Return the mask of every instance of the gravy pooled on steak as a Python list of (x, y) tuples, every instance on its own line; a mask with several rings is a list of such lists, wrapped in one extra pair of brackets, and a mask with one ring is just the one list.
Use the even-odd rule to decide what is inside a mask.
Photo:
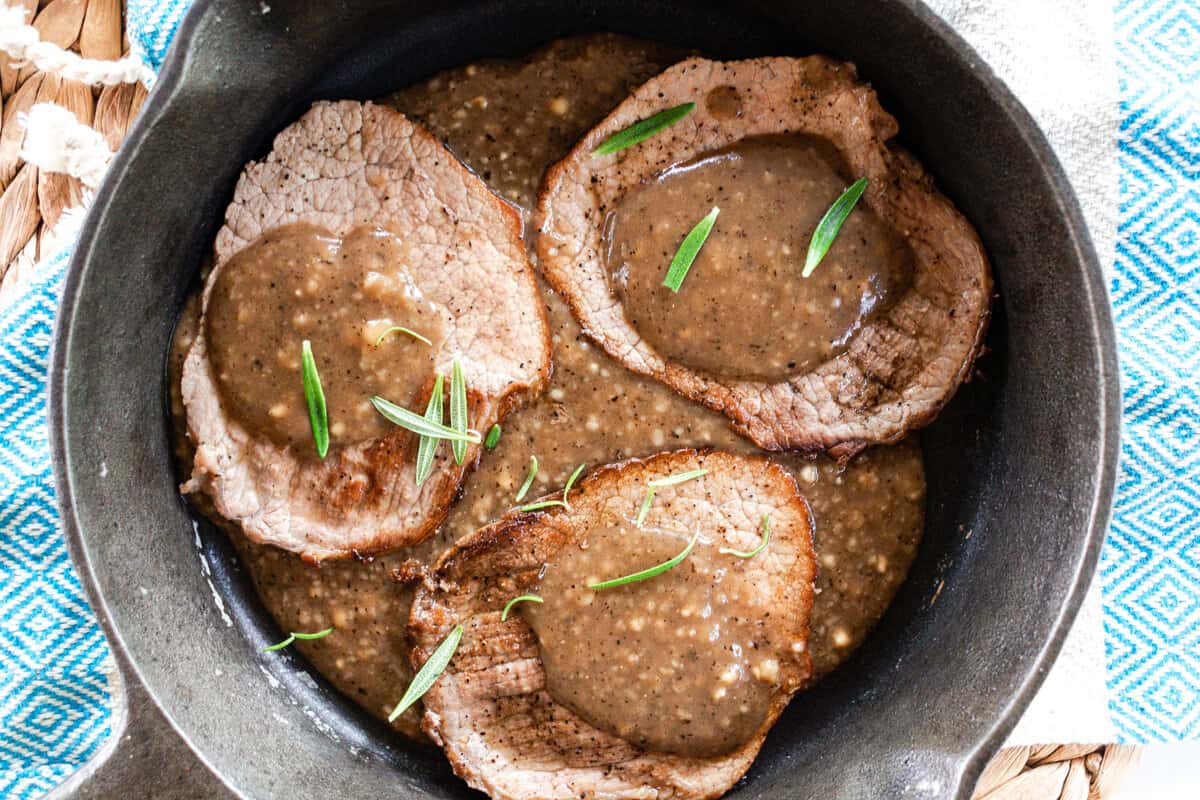
[[(801, 278), (808, 243), (819, 220), (852, 179), (835, 148), (819, 138), (794, 135), (749, 138), (668, 169), (620, 198), (608, 221), (608, 262), (610, 279), (629, 322), (665, 358), (708, 373), (735, 379), (775, 382), (809, 369), (843, 351), (849, 339), (911, 280), (913, 254), (907, 244), (863, 204), (857, 207), (844, 223), (838, 238), (814, 274)], [(662, 285), (674, 253), (690, 229), (714, 206), (720, 209), (715, 225), (677, 293)]]
[[(206, 336), (219, 390), (227, 407), (249, 430), (265, 434), (278, 444), (297, 446), (303, 452), (313, 452), (312, 435), (301, 380), (301, 341), (310, 340), (325, 396), (332, 444), (357, 443), (387, 433), (391, 426), (373, 408), (368, 399), (376, 394), (409, 408), (434, 372), (434, 354), (444, 338), (446, 310), (424, 296), (407, 272), (408, 252), (401, 237), (380, 229), (364, 227), (353, 230), (343, 241), (315, 226), (301, 223), (272, 230), (230, 259), (216, 277), (206, 312)], [(376, 346), (379, 337), (393, 325), (404, 326), (428, 338), (433, 345), (395, 331)]]
[(651, 579), (598, 591), (588, 585), (654, 566), (677, 556), (688, 544), (689, 533), (646, 526), (641, 529), (616, 516), (575, 546), (567, 546), (547, 568), (537, 592), (546, 602), (519, 607), (537, 634), (549, 693), (593, 724), (643, 749), (697, 756), (726, 754), (750, 737), (762, 725), (778, 682), (780, 650), (789, 648), (764, 621), (770, 617), (769, 597), (756, 590), (750, 561), (718, 552), (719, 545), (700, 539), (681, 564)]
[[(891, 444), (933, 420), (969, 373), (981, 345), (989, 314), (992, 286), (989, 264), (977, 234), (907, 151), (892, 143), (899, 125), (880, 105), (872, 88), (858, 79), (854, 65), (819, 56), (762, 58), (725, 62), (689, 57), (644, 83), (546, 173), (538, 198), (536, 247), (542, 276), (565, 298), (586, 334), (618, 362), (728, 416), (735, 428), (765, 450), (823, 451), (843, 461), (871, 444)], [(726, 307), (716, 321), (733, 337), (733, 351), (720, 357), (703, 350), (715, 340), (677, 343), (665, 324), (658, 337), (684, 358), (673, 358), (653, 345), (656, 283), (643, 278), (646, 291), (625, 291), (638, 306), (631, 314), (612, 290), (607, 217), (630, 194), (666, 190), (679, 178), (662, 180), (659, 190), (644, 185), (664, 172), (763, 137), (800, 133), (832, 143), (848, 166), (847, 179), (868, 181), (852, 216), (861, 218), (832, 245), (846, 257), (849, 238), (870, 211), (911, 249), (911, 278), (897, 283), (891, 297), (858, 319), (837, 321), (820, 335), (849, 338), (822, 360), (806, 327), (821, 321), (806, 311), (775, 326), (754, 318), (767, 307), (768, 276), (751, 275), (747, 299), (719, 293), (736, 279), (704, 283), (708, 242), (673, 302), (691, 305), (666, 312), (688, 329), (707, 323), (704, 292)], [(662, 111), (690, 101), (696, 104), (689, 114), (645, 140), (608, 154), (594, 153), (611, 136)], [(734, 193), (734, 222), (718, 214), (711, 236), (721, 256), (720, 240), (752, 233), (740, 222)], [(645, 254), (663, 270), (687, 228), (676, 220), (669, 231), (673, 243), (653, 242), (659, 251)], [(829, 187), (797, 189), (793, 200), (828, 210)], [(801, 279), (806, 307), (811, 284), (839, 276), (823, 262), (808, 279)], [(714, 374), (713, 368), (772, 377), (768, 381)], [(757, 367), (755, 336), (774, 339)], [(785, 217), (773, 231), (780, 251), (787, 242)], [(706, 203), (689, 209), (692, 226), (712, 207)], [(801, 270), (807, 247), (799, 246), (794, 269)], [(750, 336), (735, 333), (736, 319), (753, 330)], [(799, 308), (785, 290), (780, 300)], [(821, 218), (811, 213), (800, 230)], [(704, 370), (690, 365), (702, 358)]]
[[(424, 697), (426, 731), (444, 748), (458, 775), (498, 800), (657, 797), (693, 800), (718, 796), (737, 781), (753, 761), (770, 727), (812, 671), (807, 645), (815, 573), (811, 514), (791, 475), (764, 457), (682, 450), (595, 468), (570, 494), (570, 506), (536, 513), (513, 511), (454, 543), (417, 590), (409, 623), (414, 665), (421, 665), (456, 624), (465, 628), (457, 652)], [(623, 576), (680, 554), (693, 537), (697, 546), (671, 569), (635, 584), (592, 590), (587, 584)], [(703, 469), (701, 477), (660, 489), (640, 533), (632, 526), (650, 481)], [(772, 521), (769, 545), (750, 559), (720, 552), (721, 547), (750, 552), (760, 541), (764, 514)], [(525, 604), (505, 621), (501, 612), (509, 598), (540, 592), (542, 605)], [(616, 628), (622, 618), (631, 629), (626, 637)]]
[[(429, 470), (418, 475), (419, 436), (401, 426), (383, 426), (381, 435), (362, 437), (375, 422), (353, 416), (353, 390), (368, 388), (370, 377), (359, 383), (363, 348), (387, 319), (416, 326), (415, 311), (444, 309), (444, 331), (429, 329), (434, 370), (445, 377), (458, 365), (465, 385), (465, 427), (483, 432), (543, 389), (549, 377), (551, 351), (545, 311), (523, 240), (520, 213), (499, 198), (428, 131), (393, 110), (372, 103), (319, 101), (275, 138), (270, 154), (244, 168), (215, 240), (213, 267), (206, 280), (201, 312), (204, 319), (183, 363), (181, 393), (194, 454), (190, 477), (180, 489), (187, 494), (205, 494), (218, 514), (240, 527), (251, 540), (291, 550), (311, 561), (382, 553), (424, 540), (438, 528), (483, 447), (471, 442), (456, 460), (446, 446), (435, 448)], [(312, 458), (313, 447), (292, 448), (246, 426), (230, 401), (230, 339), (246, 334), (242, 326), (258, 313), (297, 328), (311, 314), (322, 318), (322, 343), (337, 350), (340, 336), (358, 337), (321, 376), (333, 384), (332, 424), (343, 423), (345, 439), (322, 459)], [(361, 285), (326, 279), (330, 266), (309, 254), (288, 267), (286, 257), (264, 265), (287, 272), (280, 283), (242, 280), (250, 264), (238, 262), (239, 253), (282, 231), (289, 237), (298, 224), (346, 241), (338, 252), (348, 264), (359, 262)], [(317, 294), (345, 292), (367, 319), (345, 309), (300, 307), (291, 316), (277, 306), (301, 301), (312, 283)], [(405, 375), (403, 363), (393, 366), (395, 387), (410, 394), (419, 384), (418, 408), (426, 402), (436, 384), (423, 363), (419, 375)], [(291, 413), (288, 405), (254, 393), (254, 373), (249, 388), (234, 398), (259, 405), (258, 414)], [(259, 345), (258, 358), (278, 360), (281, 333), (258, 328), (263, 340), (245, 342), (248, 351)], [(212, 334), (223, 336), (226, 382), (209, 351)], [(235, 331), (224, 331), (206, 317), (215, 298)], [(373, 229), (397, 232), (401, 240), (376, 250)], [(272, 311), (252, 308), (253, 300), (290, 292)], [(386, 363), (397, 345), (384, 341), (379, 363)], [(300, 379), (287, 395), (297, 405), (304, 386)], [(237, 294), (234, 303), (223, 303), (220, 286)], [(240, 275), (227, 284), (221, 276), (231, 265)], [(410, 281), (426, 299), (414, 305)], [(274, 432), (279, 439), (299, 434), (295, 429)], [(362, 395), (356, 402), (369, 405), (372, 395)]]

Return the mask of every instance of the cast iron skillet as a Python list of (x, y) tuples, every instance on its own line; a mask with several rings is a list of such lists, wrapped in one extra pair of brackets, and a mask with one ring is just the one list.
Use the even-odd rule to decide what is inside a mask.
[(771, 798), (966, 798), (982, 765), (1014, 723), (1051, 664), (1093, 571), (1107, 519), (1117, 451), (1118, 395), (1112, 328), (1099, 264), (1062, 170), (1028, 115), (973, 52), (930, 12), (912, 0), (831, 0), (827, 2), (552, 2), (545, 0), (419, 3), (270, 0), (268, 14), (248, 0), (198, 0), (183, 23), (157, 85), (97, 196), (70, 269), (56, 336), (51, 412), (58, 493), (67, 540), (125, 679), (113, 739), (101, 755), (72, 778), (60, 796), (427, 798), (469, 796), (437, 752), (408, 745), (338, 696), (291, 653), (263, 656), (260, 648), (279, 638), (222, 537), (190, 517), (175, 489), (164, 410), (164, 356), (181, 303), (211, 242), (243, 162), (266, 153), (272, 136), (317, 98), (374, 97), (448, 67), (483, 57), (522, 53), (555, 36), (609, 29), (673, 42), (723, 57), (823, 52), (855, 61), (902, 124), (902, 138), (978, 228), (995, 266), (999, 293), (981, 377), (967, 385), (925, 437), (929, 493), (927, 535), (911, 576), (879, 628), (855, 657), (820, 686), (795, 700), (735, 796)]

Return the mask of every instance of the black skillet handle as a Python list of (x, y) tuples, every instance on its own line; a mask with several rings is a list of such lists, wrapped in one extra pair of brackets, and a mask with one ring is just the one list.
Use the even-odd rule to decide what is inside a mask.
[(112, 733), (98, 753), (46, 796), (46, 800), (110, 800), (115, 797), (124, 800), (219, 800), (237, 797), (206, 768), (174, 729), (140, 683), (120, 649), (113, 646), (112, 653), (118, 667), (114, 679), (119, 685), (111, 720)]

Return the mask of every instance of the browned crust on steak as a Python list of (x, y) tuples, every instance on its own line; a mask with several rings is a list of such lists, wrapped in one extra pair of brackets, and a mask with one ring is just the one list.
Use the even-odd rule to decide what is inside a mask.
[[(447, 375), (453, 357), (461, 354), (467, 379), (470, 425), (483, 431), (542, 390), (550, 374), (551, 345), (547, 317), (522, 238), (523, 228), (519, 212), (494, 194), (429, 132), (392, 109), (366, 102), (321, 102), (277, 136), (271, 155), (246, 167), (215, 243), (215, 265), (205, 287), (204, 304), (223, 264), (266, 231), (294, 223), (316, 224), (342, 237), (361, 224), (397, 228), (426, 256), (414, 280), (451, 314), (451, 333), (435, 357), (437, 370)], [(421, 541), (438, 527), (482, 449), (470, 444), (463, 465), (455, 464), (447, 446), (440, 447), (431, 477), (419, 488), (414, 481), (417, 436), (400, 428), (366, 442), (334, 449), (324, 461), (302, 459), (294, 452), (253, 435), (224, 412), (211, 370), (203, 323), (185, 363), (182, 385), (190, 436), (196, 446), (193, 472), (183, 491), (205, 493), (221, 516), (239, 525), (250, 539), (297, 552), (310, 561), (375, 554)], [(418, 399), (423, 407), (432, 387), (432, 377)]]
[(466, 629), (451, 664), (424, 697), (424, 730), (443, 747), (458, 776), (497, 800), (565, 800), (569, 798), (671, 798), (686, 800), (720, 797), (748, 770), (771, 726), (812, 670), (807, 650), (783, 658), (781, 686), (761, 727), (749, 741), (730, 754), (708, 759), (641, 751), (619, 738), (593, 727), (547, 694), (535, 635), (518, 614), (501, 623), (500, 611), (508, 599), (536, 587), (541, 567), (563, 547), (580, 540), (602, 512), (635, 515), (648, 480), (704, 466), (710, 474), (662, 492), (652, 514), (701, 520), (700, 528), (736, 548), (750, 548), (758, 539), (760, 514), (771, 511), (771, 546), (754, 559), (776, 598), (774, 608), (791, 612), (773, 615), (772, 623), (788, 624), (794, 641), (807, 641), (815, 571), (810, 510), (787, 472), (762, 457), (685, 449), (599, 468), (584, 478), (571, 495), (571, 508), (525, 513), (514, 511), (460, 540), (441, 556), (415, 598), (409, 624), (414, 668), (418, 668), (457, 623)]
[[(844, 460), (870, 444), (891, 443), (933, 420), (969, 373), (987, 327), (992, 289), (991, 271), (981, 243), (970, 223), (937, 190), (921, 166), (901, 148), (888, 144), (899, 128), (870, 87), (858, 81), (854, 65), (819, 56), (800, 58), (761, 58), (725, 63), (692, 57), (645, 83), (578, 143), (571, 153), (548, 171), (539, 197), (537, 250), (544, 277), (565, 299), (587, 334), (630, 370), (654, 377), (680, 393), (727, 415), (736, 429), (767, 450), (825, 451)], [(608, 286), (603, 258), (603, 216), (628, 188), (670, 166), (753, 135), (804, 133), (831, 140), (856, 174), (871, 179), (862, 201), (908, 240), (917, 258), (912, 287), (886, 312), (863, 327), (843, 353), (804, 373), (775, 384), (717, 379), (664, 359), (630, 326)], [(688, 117), (650, 139), (612, 155), (592, 158), (591, 151), (608, 136), (655, 112), (690, 100), (698, 105)], [(735, 86), (741, 97), (743, 114), (718, 120), (706, 110), (705, 94), (717, 86)]]

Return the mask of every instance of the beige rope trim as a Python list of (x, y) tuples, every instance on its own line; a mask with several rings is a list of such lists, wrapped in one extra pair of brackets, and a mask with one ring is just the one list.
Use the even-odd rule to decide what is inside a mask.
[(19, 157), (47, 172), (64, 173), (79, 179), (85, 186), (94, 189), (99, 183), (113, 155), (102, 135), (91, 127), (80, 123), (70, 110), (52, 103), (38, 103), (27, 113), (18, 116), (26, 131)]
[(26, 8), (9, 5), (10, 0), (0, 0), (0, 47), (16, 64), (31, 63), (38, 71), (54, 73), (65, 79), (92, 85), (142, 82), (149, 84), (154, 76), (152, 70), (131, 54), (116, 61), (106, 61), (84, 58), (76, 53), (65, 50), (52, 43), (41, 41), (37, 29), (25, 22)]

